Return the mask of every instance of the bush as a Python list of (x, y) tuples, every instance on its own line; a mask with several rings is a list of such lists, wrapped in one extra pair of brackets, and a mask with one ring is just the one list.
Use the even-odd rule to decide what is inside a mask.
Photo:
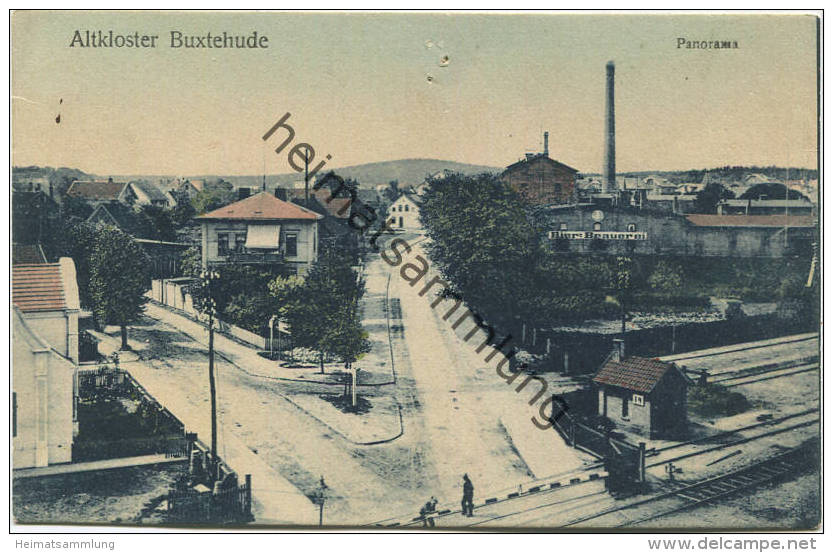
[(689, 390), (688, 397), (689, 409), (698, 414), (707, 417), (732, 416), (747, 411), (750, 405), (745, 396), (738, 392), (732, 392), (721, 385), (710, 383), (696, 385)]

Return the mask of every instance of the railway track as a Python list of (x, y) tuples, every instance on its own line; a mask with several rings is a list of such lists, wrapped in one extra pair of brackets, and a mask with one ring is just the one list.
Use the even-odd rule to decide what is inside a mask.
[(810, 420), (801, 422), (788, 426), (779, 428), (753, 436), (744, 437), (733, 441), (717, 445), (712, 447), (683, 454), (670, 458), (664, 458), (646, 465), (646, 468), (650, 468), (706, 454), (757, 440), (819, 423), (820, 419), (818, 417)]
[(676, 363), (683, 361), (708, 357), (712, 357), (745, 351), (781, 346), (787, 344), (792, 344), (814, 340), (818, 340), (818, 334), (804, 334), (784, 338), (783, 340), (777, 341), (768, 340), (763, 343), (753, 343), (750, 345), (739, 345), (735, 348), (721, 348), (716, 351), (708, 351), (700, 353), (695, 353), (691, 355), (683, 354), (672, 355), (663, 357), (662, 360), (667, 361), (672, 361)]
[[(784, 371), (799, 367), (809, 367), (814, 366), (817, 368), (819, 364), (818, 356), (809, 356), (795, 359), (789, 362), (781, 363), (771, 363), (753, 367), (727, 371), (717, 372), (710, 372), (707, 376), (709, 383), (719, 383)], [(687, 371), (691, 374), (698, 375), (699, 371)]]
[[(716, 501), (740, 493), (747, 493), (768, 484), (794, 477), (818, 465), (819, 453), (819, 439), (813, 439), (795, 448), (765, 460), (713, 477), (691, 484), (677, 484), (675, 488), (645, 499), (575, 519), (563, 526), (567, 527), (594, 521), (603, 527), (624, 527), (642, 524)], [(646, 506), (659, 507), (650, 513), (628, 517), (627, 512)], [(615, 519), (612, 524), (603, 522), (605, 517)]]
[(812, 408), (807, 410), (783, 416), (783, 417), (769, 419), (764, 421), (738, 428), (716, 434), (694, 439), (655, 449), (649, 451), (649, 455), (655, 455), (663, 452), (682, 447), (708, 441), (715, 441), (742, 432), (766, 426), (773, 426), (790, 419), (801, 417), (813, 413), (818, 412), (819, 408)]
[(642, 524), (686, 510), (698, 507), (729, 496), (756, 489), (774, 482), (796, 476), (816, 465), (819, 457), (819, 442), (813, 439), (811, 442), (764, 461), (672, 491), (670, 496), (681, 499), (683, 504), (653, 514), (619, 524), (618, 527), (623, 527)]
[(736, 377), (728, 380), (744, 380), (737, 382), (733, 382), (729, 384), (723, 384), (727, 388), (741, 386), (758, 382), (781, 378), (812, 371), (818, 370), (820, 366), (819, 363), (813, 363), (811, 364), (794, 366), (783, 369), (777, 369), (758, 374), (752, 376), (761, 376), (761, 378), (741, 377)]

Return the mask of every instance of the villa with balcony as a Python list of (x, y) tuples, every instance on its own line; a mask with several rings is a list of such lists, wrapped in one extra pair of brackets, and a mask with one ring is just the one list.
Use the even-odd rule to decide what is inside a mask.
[(298, 274), (305, 274), (318, 257), (319, 249), (319, 222), (323, 216), (301, 206), (284, 201), (266, 192), (262, 192), (195, 218), (202, 224), (202, 267), (226, 264), (269, 264), (284, 263), (295, 268)]

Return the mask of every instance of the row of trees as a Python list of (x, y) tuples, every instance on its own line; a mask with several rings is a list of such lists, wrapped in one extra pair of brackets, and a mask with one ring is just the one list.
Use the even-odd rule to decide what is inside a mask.
[(455, 174), (432, 182), (423, 199), (420, 218), (431, 240), (429, 248), (433, 260), (453, 287), (453, 291), (493, 325), (512, 329), (519, 320), (528, 324), (541, 326), (613, 314), (624, 314), (641, 294), (667, 295), (682, 283), (682, 271), (676, 264), (627, 257), (591, 256), (568, 257), (554, 253), (542, 238), (544, 234), (515, 193), (492, 174), (469, 176)]

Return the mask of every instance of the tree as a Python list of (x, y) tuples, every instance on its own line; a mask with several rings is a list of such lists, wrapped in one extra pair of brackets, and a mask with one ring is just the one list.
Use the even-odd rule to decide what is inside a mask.
[(697, 193), (694, 203), (694, 212), (704, 214), (714, 214), (717, 210), (717, 204), (722, 200), (729, 199), (733, 199), (735, 196), (733, 192), (725, 188), (722, 184), (714, 182), (710, 182), (702, 189)]
[(203, 214), (231, 203), (236, 199), (233, 186), (231, 183), (221, 180), (210, 183), (206, 182), (203, 189), (191, 200), (192, 206), (197, 214)]
[(321, 340), (321, 345), (327, 353), (333, 355), (345, 364), (345, 368), (352, 373), (350, 386), (352, 399), (352, 407), (356, 408), (356, 381), (358, 368), (353, 368), (351, 365), (371, 349), (368, 334), (362, 327), (359, 318), (356, 304), (347, 304), (329, 318), (327, 327)]
[(73, 196), (65, 196), (63, 201), (62, 210), (63, 219), (84, 221), (93, 213), (93, 207), (84, 200)]
[(670, 263), (664, 260), (660, 260), (656, 265), (653, 272), (648, 279), (648, 283), (653, 290), (665, 292), (671, 292), (680, 288), (682, 284), (682, 270), (679, 266)]
[(284, 315), (288, 305), (302, 287), (304, 283), (304, 278), (297, 275), (291, 275), (289, 276), (279, 276), (268, 283), (267, 288), (270, 295), (275, 301), (278, 307), (278, 315)]
[(166, 208), (154, 205), (145, 205), (140, 208), (139, 214), (144, 220), (145, 225), (144, 236), (157, 240), (168, 241), (175, 241), (177, 237), (175, 224), (172, 211)]
[(171, 217), (176, 228), (182, 228), (192, 223), (192, 219), (196, 215), (196, 211), (190, 201), (179, 201), (171, 211)]
[(143, 306), (149, 299), (144, 295), (150, 287), (149, 260), (141, 247), (128, 235), (113, 227), (106, 226), (98, 229), (90, 262), (91, 277), (90, 282), (93, 310), (97, 320), (102, 324), (113, 324), (121, 327), (121, 350), (129, 350), (127, 330), (128, 325), (136, 322), (143, 312)]
[[(331, 351), (328, 340), (335, 337), (334, 332), (347, 332), (351, 325), (346, 308), (357, 309), (358, 302), (364, 290), (364, 284), (339, 252), (332, 252), (319, 258), (319, 262), (314, 265), (305, 279), (303, 286), (293, 288), (293, 292), (287, 295), (287, 301), (281, 308), (282, 314), (289, 328), (295, 345), (319, 351), (320, 372), (324, 373), (324, 356)], [(334, 328), (342, 331), (333, 331)]]
[(58, 234), (52, 237), (46, 245), (48, 251), (53, 252), (55, 257), (71, 257), (75, 263), (78, 288), (81, 304), (86, 307), (91, 307), (93, 302), (90, 283), (92, 270), (91, 261), (95, 248), (98, 232), (94, 226), (83, 222), (71, 223), (65, 222), (59, 226)]
[[(528, 319), (532, 314), (518, 311), (523, 303), (518, 301), (519, 294), (525, 296), (530, 291), (534, 270), (543, 253), (537, 230), (528, 218), (523, 205), (515, 193), (501, 182), (498, 176), (486, 173), (475, 176), (456, 174), (429, 180), (430, 185), (424, 194), (420, 214), (421, 220), (431, 240), (429, 251), (433, 260), (459, 295), (489, 320), (508, 322), (512, 313)], [(528, 305), (536, 303), (530, 295)]]
[[(753, 186), (740, 195), (740, 199), (749, 200), (749, 199), (756, 200), (762, 197), (772, 200), (775, 199), (784, 199), (787, 193), (787, 189), (785, 185), (778, 183), (761, 183)], [(810, 201), (802, 194), (795, 190), (789, 190), (789, 199), (793, 200), (800, 199)]]
[(202, 269), (202, 258), (200, 248), (193, 246), (182, 252), (180, 259), (180, 264), (182, 275), (189, 277), (195, 277), (199, 276)]

